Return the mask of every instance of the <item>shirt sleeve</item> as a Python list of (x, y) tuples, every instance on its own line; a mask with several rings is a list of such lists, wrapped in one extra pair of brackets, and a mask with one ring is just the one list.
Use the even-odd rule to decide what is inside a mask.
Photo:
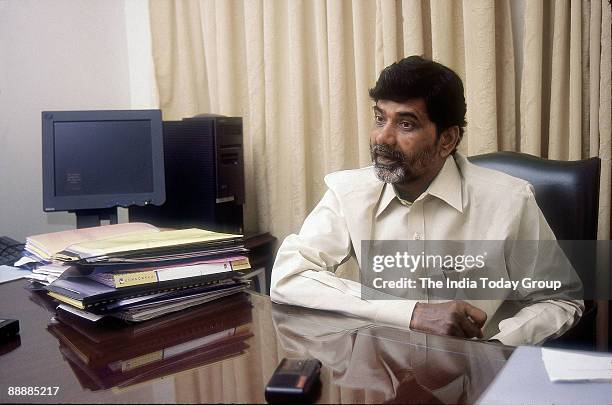
[(522, 280), (528, 278), (534, 280), (558, 280), (562, 282), (560, 289), (553, 292), (543, 288), (519, 288), (517, 299), (520, 301), (522, 308), (512, 317), (499, 322), (499, 333), (492, 337), (507, 345), (540, 344), (549, 339), (560, 336), (574, 325), (581, 316), (584, 309), (584, 302), (575, 298), (582, 287), (580, 280), (559, 246), (551, 229), (536, 202), (532, 186), (527, 184), (522, 206), (517, 220), (514, 246), (509, 254), (508, 271), (512, 280)]
[(339, 312), (367, 319), (379, 323), (408, 328), (416, 301), (404, 300), (368, 300), (361, 297), (362, 284), (354, 281), (340, 278), (335, 273), (337, 266), (347, 260), (352, 252), (351, 241), (347, 225), (338, 200), (332, 190), (328, 190), (320, 202), (306, 219), (299, 233), (290, 235), (284, 241), (279, 249), (272, 272), (271, 283), (271, 298), (273, 302)]

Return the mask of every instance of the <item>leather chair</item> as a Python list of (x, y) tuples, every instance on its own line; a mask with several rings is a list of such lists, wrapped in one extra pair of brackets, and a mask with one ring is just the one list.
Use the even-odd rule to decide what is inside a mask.
[[(565, 161), (549, 160), (526, 154), (514, 152), (498, 152), (469, 157), (471, 162), (480, 166), (500, 171), (527, 181), (534, 186), (536, 200), (558, 240), (597, 240), (599, 191), (601, 161), (598, 157), (576, 161)], [(585, 311), (579, 323), (559, 338), (546, 344), (552, 346), (591, 349), (595, 349), (595, 329), (596, 307), (593, 301), (585, 301)], [(593, 274), (585, 274), (585, 272), (595, 272), (595, 267), (574, 265), (578, 274), (584, 281), (593, 279)]]

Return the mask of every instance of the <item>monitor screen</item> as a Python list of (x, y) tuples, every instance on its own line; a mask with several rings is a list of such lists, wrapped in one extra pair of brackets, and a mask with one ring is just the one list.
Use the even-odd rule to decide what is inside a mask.
[(121, 111), (58, 111), (42, 113), (43, 157), (43, 206), (45, 211), (66, 211), (109, 208), (123, 206), (152, 204), (161, 205), (165, 200), (162, 123), (160, 110), (125, 110)]

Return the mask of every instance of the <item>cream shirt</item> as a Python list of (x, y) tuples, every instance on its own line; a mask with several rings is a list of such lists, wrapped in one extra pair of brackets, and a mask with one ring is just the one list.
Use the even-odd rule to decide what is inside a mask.
[[(532, 186), (527, 182), (499, 172), (475, 166), (458, 153), (448, 158), (440, 172), (425, 192), (408, 208), (399, 201), (392, 186), (378, 180), (372, 167), (329, 174), (324, 178), (329, 190), (306, 219), (299, 233), (288, 236), (279, 249), (272, 273), (271, 297), (274, 302), (340, 312), (399, 327), (408, 328), (417, 300), (367, 300), (361, 298), (361, 283), (340, 277), (336, 273), (337, 267), (352, 257), (361, 263), (361, 240), (555, 240), (554, 235), (536, 203)], [(478, 300), (471, 303), (486, 312), (485, 338), (497, 339), (508, 345), (537, 344), (551, 337), (559, 336), (573, 325), (582, 314), (583, 301), (561, 300), (547, 300), (531, 301), (527, 299), (519, 305), (501, 300)], [(512, 277), (520, 278), (529, 274), (517, 274), (515, 269)]]

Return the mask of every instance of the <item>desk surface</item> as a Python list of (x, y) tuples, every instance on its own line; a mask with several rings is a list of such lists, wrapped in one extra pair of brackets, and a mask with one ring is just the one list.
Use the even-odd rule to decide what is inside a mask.
[[(472, 403), (480, 396), (503, 366), (513, 349), (499, 345), (424, 334), (381, 326), (374, 326), (365, 321), (330, 313), (272, 304), (268, 297), (255, 294), (243, 294), (240, 299), (225, 299), (215, 305), (196, 308), (177, 316), (124, 328), (97, 328), (69, 317), (55, 317), (49, 301), (23, 289), (24, 280), (0, 285), (0, 317), (19, 319), (21, 326), (20, 345), (13, 349), (5, 344), (0, 347), (0, 402), (169, 403), (264, 402), (263, 389), (282, 357), (314, 357), (322, 361), (320, 402), (345, 403), (389, 402), (412, 403)], [(50, 395), (9, 395), (9, 387), (52, 387)]]

